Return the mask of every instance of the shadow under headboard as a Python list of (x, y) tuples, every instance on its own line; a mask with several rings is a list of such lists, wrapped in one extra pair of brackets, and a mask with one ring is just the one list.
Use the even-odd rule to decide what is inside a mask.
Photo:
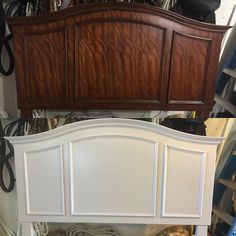
[(18, 103), (22, 117), (32, 116), (32, 108), (39, 109), (88, 109), (153, 110), (177, 110), (200, 111), (203, 116), (207, 116), (212, 107), (221, 41), (225, 32), (230, 27), (212, 25), (195, 21), (152, 6), (123, 2), (105, 2), (107, 3), (85, 4), (70, 8), (59, 12), (41, 16), (16, 18), (9, 18), (8, 22), (12, 31), (13, 35), (17, 85)]

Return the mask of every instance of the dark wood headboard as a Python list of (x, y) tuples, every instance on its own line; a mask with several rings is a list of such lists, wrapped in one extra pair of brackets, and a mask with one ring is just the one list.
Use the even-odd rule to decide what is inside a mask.
[(109, 2), (107, 3), (87, 4), (67, 9), (63, 11), (42, 16), (17, 18), (8, 19), (13, 35), (17, 85), (18, 105), (22, 113), (22, 117), (30, 116), (33, 108), (46, 109), (118, 109), (141, 110), (182, 110), (199, 111), (206, 116), (212, 107), (221, 41), (228, 27), (206, 24), (185, 18), (158, 8), (141, 4)]

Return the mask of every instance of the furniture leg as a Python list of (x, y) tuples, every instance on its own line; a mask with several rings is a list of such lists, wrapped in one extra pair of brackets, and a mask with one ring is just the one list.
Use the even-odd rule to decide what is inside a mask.
[(208, 111), (202, 111), (198, 113), (200, 114), (199, 115), (202, 120), (205, 120), (209, 118), (210, 112)]
[(32, 109), (24, 108), (22, 109), (21, 110), (21, 118), (32, 118), (33, 114), (32, 113)]
[(33, 224), (31, 223), (26, 222), (22, 222), (22, 236), (34, 236)]
[(195, 236), (207, 236), (207, 232), (208, 226), (206, 225), (197, 225), (196, 228), (195, 232)]

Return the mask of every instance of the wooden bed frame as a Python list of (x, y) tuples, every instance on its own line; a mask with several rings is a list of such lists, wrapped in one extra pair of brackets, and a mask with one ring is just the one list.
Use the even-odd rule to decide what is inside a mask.
[(81, 5), (48, 15), (32, 17), (10, 18), (8, 20), (13, 36), (16, 73), (18, 103), (22, 117), (32, 116), (32, 109), (81, 110), (97, 109), (122, 110), (162, 110), (199, 111), (204, 118), (208, 116), (214, 102), (215, 84), (221, 41), (228, 26), (218, 26), (198, 22), (152, 6), (123, 2), (105, 2), (107, 3), (87, 4)]
[(184, 133), (151, 123), (136, 120), (116, 119), (96, 119), (71, 124), (44, 133), (21, 137), (5, 137), (14, 145), (17, 188), (18, 212), (18, 220), (22, 224), (23, 236), (33, 236), (32, 223), (37, 221), (46, 222), (115, 223), (144, 224), (174, 224), (197, 225), (195, 236), (207, 236), (207, 227), (210, 223), (211, 215), (216, 151), (217, 145), (221, 143), (222, 138), (199, 136)]

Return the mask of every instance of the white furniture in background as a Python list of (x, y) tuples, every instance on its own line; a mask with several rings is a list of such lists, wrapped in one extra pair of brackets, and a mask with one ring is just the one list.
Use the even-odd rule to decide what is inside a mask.
[(208, 137), (192, 135), (180, 132), (155, 124), (142, 121), (122, 119), (96, 119), (71, 124), (44, 133), (21, 137), (6, 137), (14, 145), (15, 157), (19, 219), (22, 224), (23, 236), (33, 236), (32, 222), (38, 221), (51, 222), (125, 223), (146, 224), (174, 224), (197, 225), (195, 236), (206, 236), (211, 216), (216, 149), (222, 138)]

